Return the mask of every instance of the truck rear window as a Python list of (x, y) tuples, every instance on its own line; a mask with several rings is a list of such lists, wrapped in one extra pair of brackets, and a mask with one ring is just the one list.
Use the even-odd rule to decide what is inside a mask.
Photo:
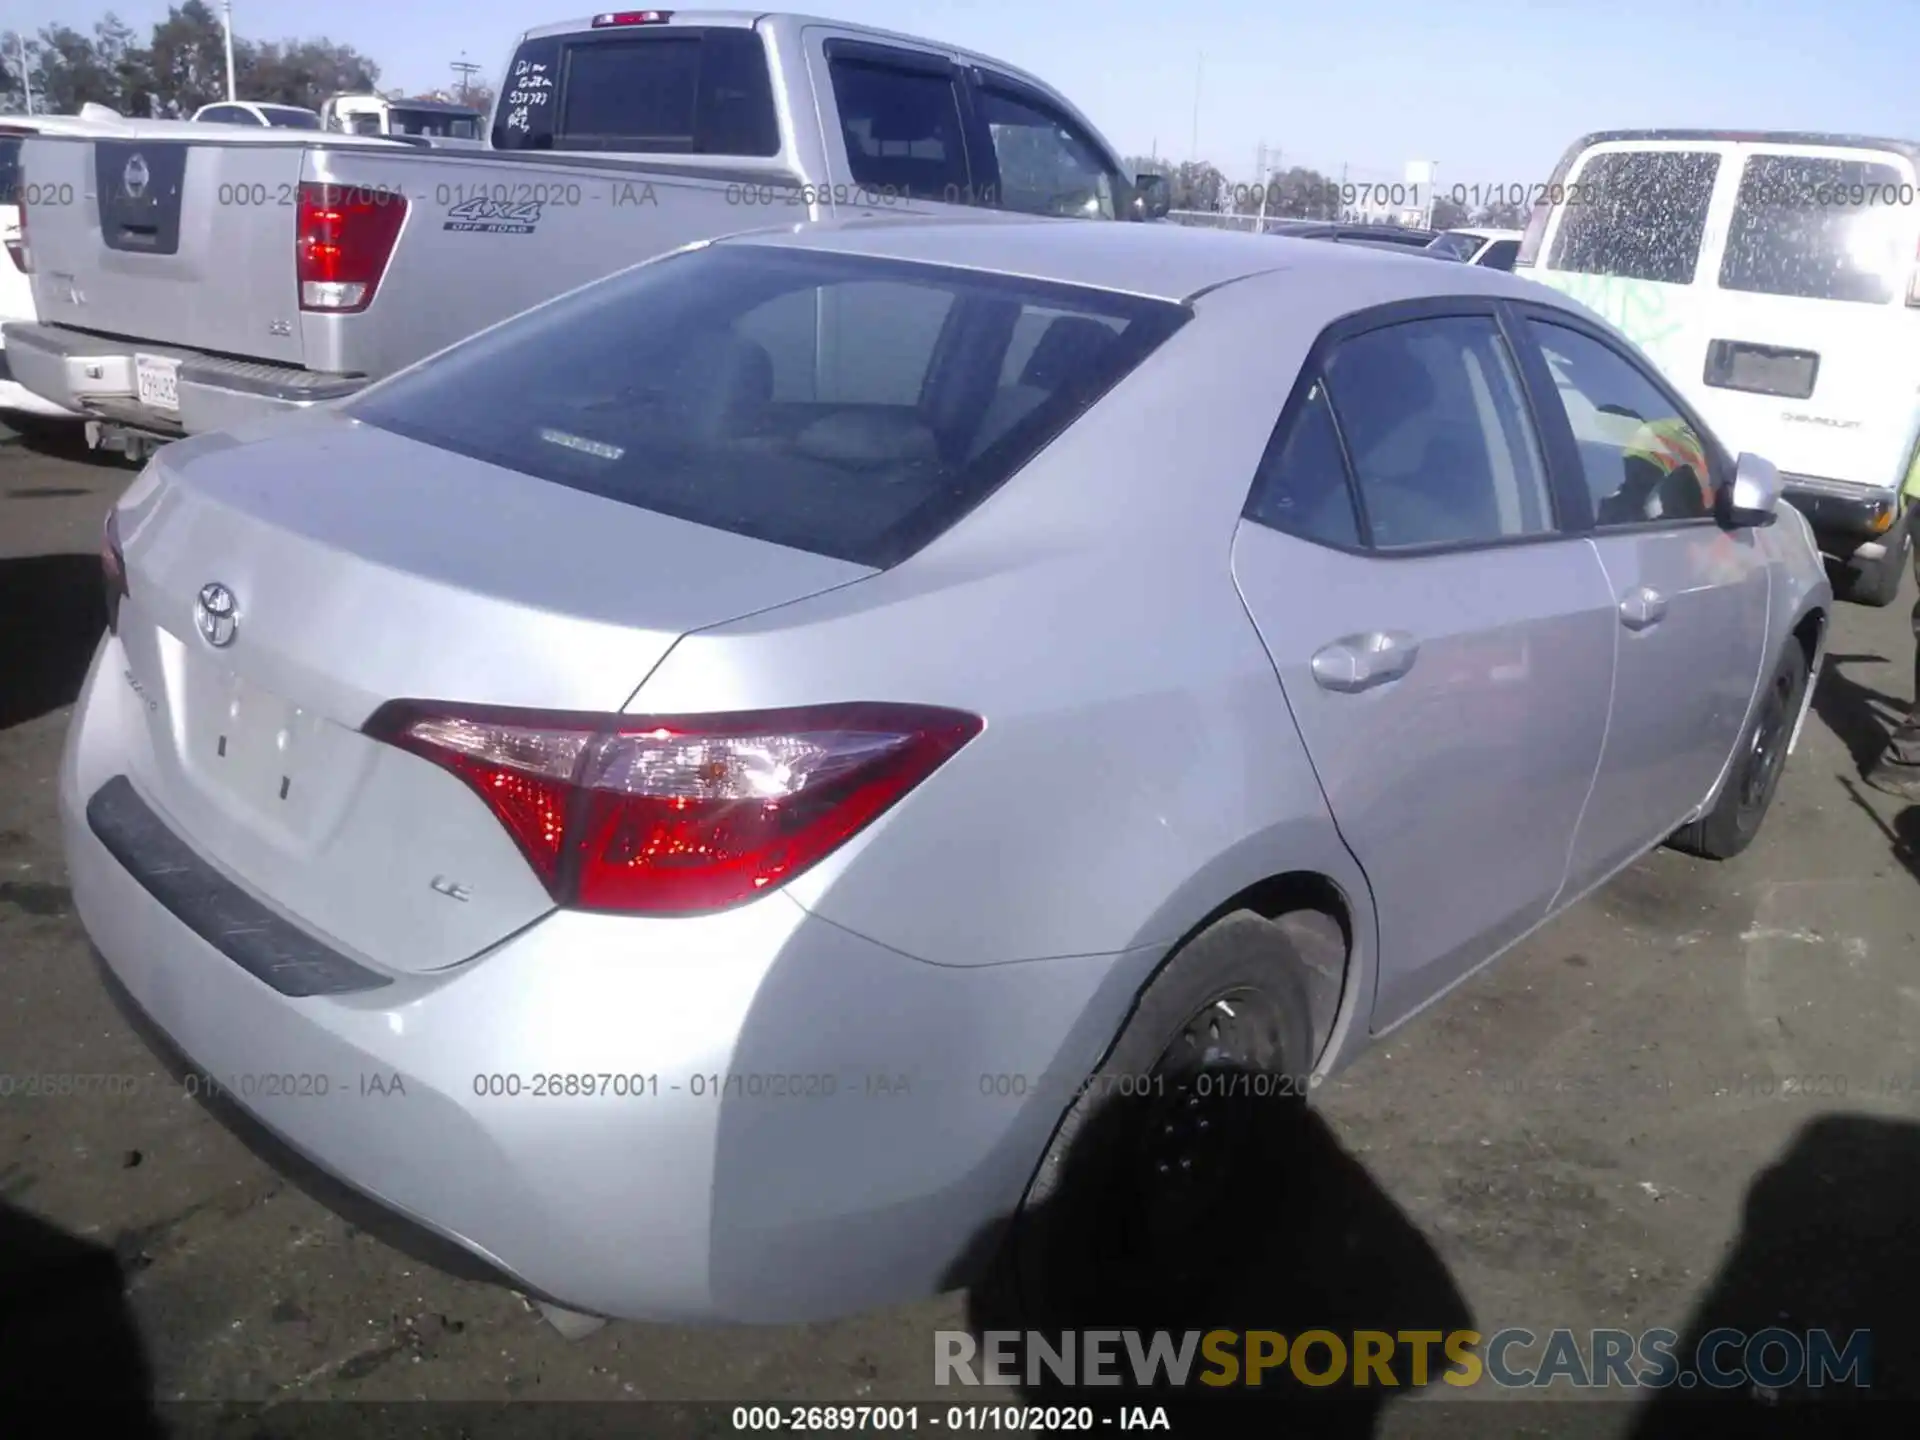
[(620, 29), (536, 38), (523, 42), (512, 61), (493, 127), (491, 144), (498, 149), (619, 152), (764, 157), (779, 154), (780, 140), (765, 46), (757, 32), (739, 27), (667, 27)]
[(1913, 185), (1892, 165), (1843, 158), (1776, 154), (1751, 157), (1742, 176), (1718, 279), (1722, 290), (1876, 304), (1887, 304), (1904, 289), (1910, 260), (1908, 236), (1915, 198)]
[(1714, 152), (1643, 150), (1591, 154), (1566, 188), (1567, 194), (1548, 264), (1548, 269), (1688, 285), (1694, 278), (1720, 161)]
[(624, 272), (528, 312), (370, 390), (346, 407), (353, 417), (423, 443), (648, 510), (782, 545), (882, 569), (907, 557), (970, 512), (1181, 325), (1189, 312), (1168, 302), (964, 270), (737, 243), (698, 250)]

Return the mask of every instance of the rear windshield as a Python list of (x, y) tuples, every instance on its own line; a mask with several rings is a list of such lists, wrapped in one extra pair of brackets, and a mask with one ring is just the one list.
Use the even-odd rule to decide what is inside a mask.
[(21, 139), (17, 136), (0, 137), (0, 205), (14, 206), (19, 204)]
[(516, 53), (492, 130), (492, 145), (498, 149), (698, 154), (743, 157), (769, 157), (779, 153), (780, 143), (765, 45), (757, 33), (742, 27), (615, 28), (525, 41)]
[(1735, 291), (1885, 305), (1904, 290), (1910, 259), (1914, 188), (1892, 164), (1815, 156), (1761, 155), (1749, 159), (1741, 180), (1719, 275), (1720, 288)]
[(1189, 312), (1170, 303), (941, 267), (739, 244), (703, 249), (630, 270), (527, 313), (373, 389), (346, 408), (357, 418), (422, 442), (610, 499), (789, 547), (884, 569), (931, 541), (988, 496), (1181, 324)]
[(390, 133), (395, 134), (440, 138), (479, 139), (479, 121), (477, 116), (394, 107), (389, 110)]
[(263, 106), (262, 111), (270, 126), (277, 128), (287, 128), (317, 130), (323, 128), (317, 114), (296, 108)]
[(1721, 157), (1712, 152), (1663, 151), (1602, 152), (1589, 156), (1567, 191), (1549, 261), (1549, 269), (1678, 284), (1693, 282)]

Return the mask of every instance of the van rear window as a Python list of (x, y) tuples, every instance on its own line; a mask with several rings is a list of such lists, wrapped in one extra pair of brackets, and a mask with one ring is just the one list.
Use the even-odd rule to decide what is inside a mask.
[(0, 205), (9, 206), (18, 205), (21, 173), (20, 164), (21, 139), (17, 136), (0, 136)]
[(613, 29), (537, 38), (523, 42), (512, 61), (491, 132), (495, 149), (771, 157), (779, 153), (780, 141), (765, 44), (755, 31), (739, 27), (666, 26), (642, 29)]
[(955, 525), (1178, 328), (1190, 312), (1170, 302), (938, 266), (737, 243), (692, 251), (621, 273), (523, 314), (371, 389), (347, 406), (349, 415), (420, 442), (620, 502), (753, 538), (884, 569)]
[(1757, 154), (1748, 161), (1741, 180), (1719, 275), (1722, 290), (1884, 305), (1904, 290), (1910, 259), (1910, 235), (1915, 197), (1914, 188), (1893, 165), (1835, 157)]
[(1662, 150), (1607, 152), (1589, 155), (1570, 186), (1548, 262), (1551, 270), (1679, 284), (1693, 282), (1720, 162), (1716, 153)]

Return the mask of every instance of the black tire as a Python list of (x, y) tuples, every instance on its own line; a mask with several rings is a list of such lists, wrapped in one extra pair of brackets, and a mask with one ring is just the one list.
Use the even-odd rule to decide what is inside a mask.
[(1745, 850), (1756, 837), (1777, 791), (1786, 760), (1786, 751), (1808, 685), (1811, 660), (1798, 639), (1790, 638), (1767, 680), (1761, 699), (1742, 736), (1725, 786), (1712, 809), (1674, 834), (1667, 843), (1684, 853), (1716, 860), (1730, 859)]
[[(1247, 1192), (1284, 1167), (1283, 1157), (1302, 1117), (1312, 1057), (1308, 1001), (1299, 958), (1281, 927), (1251, 912), (1238, 910), (1191, 937), (1148, 984), (1102, 1065), (1074, 1098), (1031, 1182), (1002, 1259), (1024, 1314), (1035, 1320), (1164, 1294), (1170, 1286), (1190, 1295), (1194, 1274), (1233, 1260), (1210, 1252), (1246, 1244), (1246, 1221), (1208, 1211), (1208, 1204), (1243, 1209)], [(1195, 1154), (1170, 1158), (1181, 1139), (1191, 1138)]]
[(1911, 509), (1896, 524), (1895, 532), (1887, 537), (1887, 551), (1880, 559), (1861, 562), (1849, 560), (1838, 565), (1833, 579), (1836, 599), (1848, 603), (1874, 608), (1886, 608), (1898, 598), (1912, 557), (1912, 534), (1909, 519)]

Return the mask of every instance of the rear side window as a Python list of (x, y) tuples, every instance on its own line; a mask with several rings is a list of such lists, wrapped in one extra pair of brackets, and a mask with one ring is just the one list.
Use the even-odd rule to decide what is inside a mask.
[(1904, 290), (1909, 264), (1914, 188), (1893, 165), (1815, 156), (1760, 155), (1749, 158), (1741, 180), (1719, 275), (1721, 289), (1817, 299), (1886, 304)]
[[(617, 501), (747, 536), (879, 568), (896, 563), (959, 521), (1175, 330), (1189, 312), (1166, 302), (940, 267), (750, 245), (722, 245), (642, 266), (537, 308), (365, 393), (347, 413), (424, 443)], [(1011, 381), (1005, 351), (1031, 314), (1044, 317), (1043, 332)]]
[(780, 138), (765, 47), (757, 32), (737, 27), (663, 27), (548, 37), (523, 42), (512, 63), (491, 134), (497, 149), (694, 154), (766, 158), (780, 153)]
[(1513, 270), (1520, 242), (1516, 240), (1500, 240), (1494, 242), (1478, 260), (1480, 266), (1507, 271)]
[(1628, 151), (1591, 154), (1568, 189), (1548, 269), (1678, 284), (1693, 282), (1721, 157), (1714, 153), (1682, 151)]
[(1406, 322), (1363, 333), (1340, 344), (1326, 367), (1325, 381), (1358, 487), (1369, 543), (1375, 548), (1475, 543), (1548, 532), (1554, 524), (1540, 451), (1529, 420), (1517, 372), (1493, 319), (1469, 316)]
[(1316, 379), (1292, 425), (1271, 444), (1258, 472), (1246, 514), (1256, 522), (1312, 540), (1349, 548), (1358, 547), (1360, 538), (1340, 440), (1326, 397), (1325, 385)]
[(905, 67), (856, 58), (833, 58), (829, 69), (851, 175), (856, 185), (883, 193), (971, 204), (970, 176), (956, 81), (951, 71)]
[(20, 205), (21, 168), (20, 163), (21, 141), (18, 136), (0, 137), (0, 205), (15, 206)]

